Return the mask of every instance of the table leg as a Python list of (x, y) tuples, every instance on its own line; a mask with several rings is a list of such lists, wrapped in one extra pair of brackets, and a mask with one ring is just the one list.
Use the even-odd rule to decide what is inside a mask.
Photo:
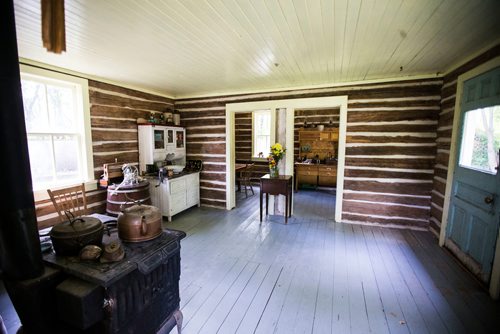
[[(263, 201), (263, 193), (264, 192), (260, 191), (260, 222), (262, 222), (262, 211), (263, 207), (262, 209)], [(262, 185), (261, 188), (262, 190)]]
[(266, 216), (268, 216), (268, 207), (269, 199), (269, 195), (270, 194), (266, 193)]
[(288, 217), (288, 213), (289, 199), (288, 190), (285, 196), (285, 224), (287, 224)]

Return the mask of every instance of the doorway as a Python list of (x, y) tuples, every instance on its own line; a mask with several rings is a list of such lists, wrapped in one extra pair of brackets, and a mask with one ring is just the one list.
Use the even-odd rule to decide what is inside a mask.
[(498, 298), (500, 278), (500, 253), (498, 241), (500, 218), (500, 172), (498, 174), (500, 138), (500, 59), (497, 59), (459, 77), (458, 81), (452, 144), (448, 174), (449, 183), (446, 190), (445, 203), (446, 210), (443, 214), (443, 224), (440, 237), (440, 243), (449, 249), (482, 281), (490, 286), (490, 293), (493, 298)]
[[(338, 163), (336, 201), (335, 202), (335, 217), (324, 217), (329, 219), (333, 218), (337, 222), (341, 222), (343, 184), (344, 172), (345, 149), (347, 114), (347, 96), (336, 96), (334, 97), (308, 98), (302, 99), (276, 100), (226, 104), (226, 208), (229, 210), (235, 206), (235, 194), (234, 190), (235, 184), (235, 136), (234, 132), (235, 114), (237, 112), (268, 109), (273, 110), (282, 109), (286, 110), (285, 124), (280, 124), (281, 126), (286, 125), (286, 140), (285, 147), (288, 152), (294, 152), (294, 129), (295, 109), (304, 109), (339, 108), (340, 112), (339, 121)], [(293, 175), (294, 169), (294, 154), (285, 154), (285, 174), (289, 175)], [(270, 206), (272, 209), (272, 202)]]
[(295, 109), (294, 122), (294, 130), (295, 148), (294, 152), (295, 170), (295, 191), (301, 194), (319, 198), (321, 196), (327, 199), (323, 205), (334, 209), (331, 203), (335, 203), (336, 197), (339, 130), (340, 108), (335, 107), (333, 108), (309, 109)]

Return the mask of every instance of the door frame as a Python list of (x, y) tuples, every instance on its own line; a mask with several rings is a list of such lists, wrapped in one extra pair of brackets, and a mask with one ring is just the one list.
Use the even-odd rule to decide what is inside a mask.
[[(461, 112), (461, 102), (463, 94), (463, 86), (465, 81), (484, 73), (496, 67), (500, 66), (500, 56), (478, 66), (473, 69), (458, 76), (457, 81), (457, 86), (454, 110), (454, 115), (451, 141), (448, 165), (447, 178), (445, 191), (440, 233), (439, 240), (439, 245), (443, 248), (446, 238), (446, 231), (448, 222), (454, 171), (458, 156), (458, 145), (457, 141), (460, 135), (458, 132), (460, 128)], [(500, 228), (497, 238), (490, 282), (489, 289), (490, 296), (494, 299), (499, 299), (500, 295)]]
[[(269, 109), (274, 110), (282, 108), (286, 108), (286, 140), (285, 147), (288, 152), (294, 152), (294, 113), (295, 109), (315, 109), (336, 107), (340, 107), (339, 131), (338, 154), (337, 181), (335, 212), (335, 221), (341, 223), (345, 158), (347, 113), (347, 104), (348, 98), (345, 94), (344, 96), (339, 96), (293, 99), (271, 100), (251, 102), (233, 103), (226, 104), (226, 209), (229, 210), (235, 207), (235, 174), (234, 170), (235, 158), (235, 113), (249, 111), (264, 109)], [(285, 154), (285, 173), (288, 175), (293, 175), (294, 167), (294, 154)]]

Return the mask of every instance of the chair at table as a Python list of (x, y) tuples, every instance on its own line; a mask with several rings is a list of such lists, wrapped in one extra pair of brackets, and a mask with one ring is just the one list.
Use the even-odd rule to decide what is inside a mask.
[(251, 182), (251, 178), (253, 173), (253, 169), (255, 165), (254, 163), (250, 163), (252, 164), (247, 164), (245, 168), (240, 172), (240, 176), (237, 179), (238, 184), (240, 184), (244, 189), (245, 193), (245, 197), (248, 197), (248, 193), (249, 189), (252, 193), (252, 195), (254, 195), (254, 191)]
[(87, 202), (85, 188), (83, 182), (82, 184), (61, 189), (54, 190), (46, 189), (54, 206), (58, 214), (60, 222), (64, 222), (68, 220), (66, 213), (68, 211), (76, 217), (78, 216), (82, 216), (87, 214)]

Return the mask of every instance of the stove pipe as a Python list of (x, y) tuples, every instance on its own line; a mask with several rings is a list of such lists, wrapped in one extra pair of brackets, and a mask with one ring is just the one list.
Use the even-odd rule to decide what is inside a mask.
[(4, 162), (0, 167), (0, 174), (3, 178), (2, 183), (2, 191), (5, 196), (1, 203), (2, 215), (0, 222), (0, 270), (7, 279), (16, 280), (22, 280), (40, 276), (43, 272), (43, 267), (32, 187), (22, 96), (15, 24), (15, 20), (13, 0), (0, 1), (0, 42), (2, 46), (3, 60), (0, 64), (0, 156)]

